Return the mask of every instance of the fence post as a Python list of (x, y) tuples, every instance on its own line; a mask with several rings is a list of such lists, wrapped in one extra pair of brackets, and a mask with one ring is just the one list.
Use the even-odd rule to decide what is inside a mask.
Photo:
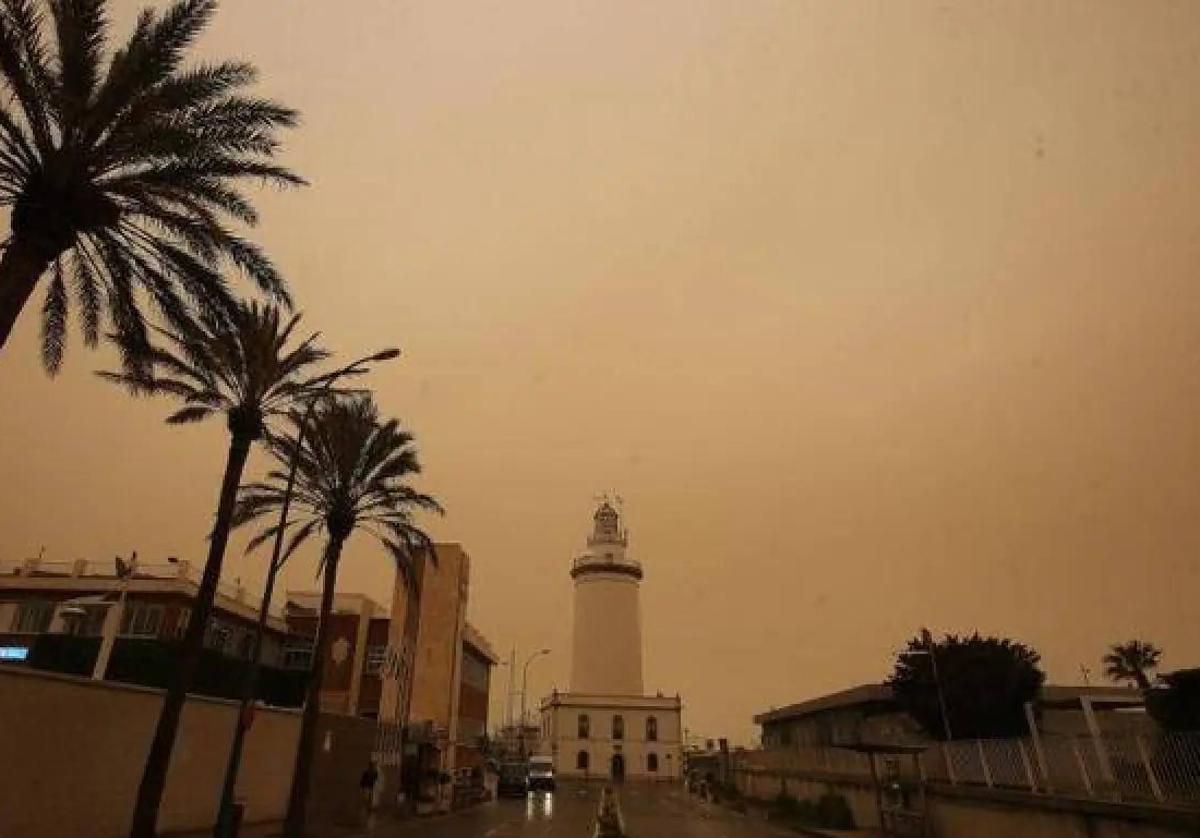
[(1120, 790), (1116, 782), (1106, 747), (1103, 741), (1097, 719), (1090, 699), (1086, 697), (1081, 697), (1080, 701), (1088, 728), (1099, 763), (1102, 781), (1110, 787), (1115, 799), (1120, 800)]
[(1078, 739), (1074, 736), (1070, 737), (1072, 749), (1082, 781), (1088, 796), (1094, 797), (1095, 793), (1081, 752), (1078, 743)]
[(1139, 734), (1135, 736), (1136, 746), (1145, 769), (1151, 790), (1156, 800), (1160, 802), (1164, 801), (1165, 797), (1154, 770), (1145, 745), (1143, 736)]
[(941, 744), (941, 749), (946, 768), (947, 777), (952, 786), (957, 784), (955, 770), (950, 756), (949, 743), (944, 741)]
[(1022, 740), (1018, 739), (1017, 744), (1021, 760), (1030, 789), (1036, 793), (1038, 789), (1031, 763), (1026, 749)]
[(983, 740), (977, 739), (976, 742), (977, 750), (985, 783), (990, 789), (993, 785), (992, 777), (989, 766), (987, 761), (986, 752), (983, 744)]
[(1033, 702), (1026, 702), (1024, 708), (1026, 719), (1038, 764), (1042, 777), (1043, 785), (1047, 792), (1052, 792), (1053, 788), (1047, 759), (1045, 754), (1041, 737), (1036, 721)]

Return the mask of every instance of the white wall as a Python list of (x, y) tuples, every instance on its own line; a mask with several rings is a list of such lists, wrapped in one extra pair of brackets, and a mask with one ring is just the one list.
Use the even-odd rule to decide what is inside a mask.
[[(550, 737), (550, 750), (554, 755), (556, 772), (563, 777), (610, 778), (613, 754), (619, 753), (625, 758), (625, 777), (632, 779), (674, 779), (681, 775), (680, 713), (676, 708), (659, 709), (559, 706), (549, 711)], [(619, 714), (624, 720), (624, 738), (617, 740), (612, 738), (612, 719)], [(578, 737), (578, 716), (585, 712), (589, 718), (589, 736), (585, 739)], [(652, 716), (657, 720), (658, 736), (656, 741), (647, 741), (646, 719)], [(580, 751), (587, 751), (589, 758), (587, 771), (577, 768), (577, 757)], [(655, 753), (658, 760), (657, 772), (649, 772), (648, 756)]]
[(641, 623), (639, 600), (639, 582), (631, 576), (619, 573), (588, 572), (579, 575), (575, 580), (574, 603), (574, 622), (571, 691), (575, 693), (593, 693), (623, 695), (643, 695)]

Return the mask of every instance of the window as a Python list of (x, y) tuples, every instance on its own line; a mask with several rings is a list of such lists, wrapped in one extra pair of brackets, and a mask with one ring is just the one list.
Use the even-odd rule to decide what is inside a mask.
[(612, 721), (612, 738), (618, 740), (624, 738), (624, 723), (623, 716), (619, 715), (614, 715)]
[(387, 646), (368, 646), (366, 650), (364, 669), (366, 674), (378, 675), (383, 668), (387, 655)]
[(311, 663), (314, 644), (310, 641), (290, 641), (284, 646), (282, 663), (284, 669), (297, 670), (309, 670)]
[(53, 603), (38, 601), (31, 601), (21, 603), (13, 623), (13, 631), (17, 633), (43, 633), (48, 630), (53, 617), (54, 607)]
[(578, 728), (577, 733), (579, 739), (588, 739), (590, 735), (590, 717), (586, 714), (580, 714), (578, 717)]
[(120, 634), (129, 636), (146, 637), (156, 637), (162, 621), (163, 609), (162, 605), (152, 605), (134, 602), (126, 605), (122, 619)]
[(647, 755), (647, 770), (651, 773), (656, 773), (658, 770), (658, 756), (654, 752)]
[(576, 760), (576, 769), (586, 771), (589, 769), (589, 754), (585, 749), (578, 752)]
[(646, 737), (647, 741), (657, 741), (658, 737), (657, 720), (655, 716), (651, 716), (646, 718)]

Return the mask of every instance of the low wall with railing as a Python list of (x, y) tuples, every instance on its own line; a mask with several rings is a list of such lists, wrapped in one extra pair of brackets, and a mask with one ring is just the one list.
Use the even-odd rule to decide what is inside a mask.
[[(895, 778), (907, 786), (923, 785), (929, 802), (927, 814), (938, 836), (1072, 835), (1075, 827), (1099, 828), (1098, 836), (1109, 834), (1095, 824), (1123, 825), (1113, 834), (1147, 836), (1200, 834), (1200, 733), (1160, 733), (1152, 735), (1082, 736), (1042, 735), (1035, 739), (971, 740), (932, 744), (917, 757), (876, 755), (874, 776)], [(879, 824), (871, 755), (841, 748), (806, 747), (738, 753), (732, 757), (731, 770), (741, 793), (768, 802), (783, 794), (797, 799), (814, 798), (829, 790), (844, 795), (860, 826), (874, 827)], [(966, 812), (975, 811), (974, 831), (966, 831)], [(1130, 824), (1141, 824), (1134, 833)]]

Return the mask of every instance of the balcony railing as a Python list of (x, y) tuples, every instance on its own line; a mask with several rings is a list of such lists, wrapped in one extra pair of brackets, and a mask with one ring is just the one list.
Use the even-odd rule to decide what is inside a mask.
[[(81, 579), (81, 587), (87, 587), (85, 580), (91, 582), (117, 580), (115, 563), (111, 560), (46, 560), (32, 558), (21, 560), (0, 560), (0, 579), (61, 580)], [(164, 581), (178, 580), (199, 587), (203, 569), (195, 567), (185, 559), (174, 562), (139, 562), (131, 578), (131, 582)], [(233, 581), (219, 580), (217, 595), (246, 607), (256, 614), (261, 594)], [(273, 608), (270, 616), (275, 620), (283, 620), (283, 613)]]
[(642, 565), (639, 561), (627, 558), (621, 560), (595, 556), (581, 556), (572, 561), (571, 575), (573, 578), (584, 572), (612, 572), (626, 574), (639, 579), (643, 577)]

